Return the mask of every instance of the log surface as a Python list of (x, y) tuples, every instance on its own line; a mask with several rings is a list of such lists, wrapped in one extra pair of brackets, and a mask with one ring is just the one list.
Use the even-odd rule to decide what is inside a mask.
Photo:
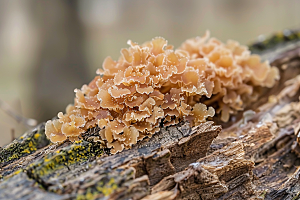
[(102, 147), (100, 142), (95, 139), (101, 129), (93, 128), (83, 134), (83, 139), (75, 143), (67, 142), (58, 145), (50, 143), (45, 136), (44, 122), (34, 129), (27, 132), (21, 137), (0, 149), (0, 199), (98, 199), (141, 199), (145, 200), (164, 199), (300, 199), (300, 148), (297, 140), (297, 136), (300, 129), (300, 105), (299, 101), (300, 75), (300, 43), (298, 38), (288, 41), (283, 41), (265, 48), (258, 43), (251, 46), (253, 50), (280, 70), (281, 80), (271, 89), (265, 89), (260, 99), (244, 111), (231, 119), (231, 123), (207, 122), (195, 127), (190, 128), (189, 124), (182, 122), (174, 126), (163, 128), (155, 135), (140, 142), (130, 149), (114, 155), (110, 155), (109, 150)]

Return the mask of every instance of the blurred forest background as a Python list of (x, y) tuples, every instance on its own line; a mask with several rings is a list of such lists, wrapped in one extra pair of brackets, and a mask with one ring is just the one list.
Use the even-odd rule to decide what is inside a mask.
[[(84, 83), (88, 83), (95, 75), (96, 68), (100, 68), (105, 57), (110, 55), (114, 59), (118, 59), (121, 48), (127, 47), (127, 39), (140, 43), (150, 40), (156, 36), (164, 37), (177, 48), (187, 38), (203, 35), (207, 29), (211, 30), (211, 35), (225, 41), (232, 38), (243, 44), (248, 44), (262, 34), (267, 35), (288, 28), (300, 28), (300, 2), (296, 0), (224, 0), (220, 1), (202, 0), (155, 0), (151, 1), (131, 0), (21, 0), (0, 0), (0, 104), (26, 118), (32, 118), (42, 122), (52, 118), (60, 111), (64, 111), (67, 104), (73, 102), (75, 88), (80, 88)], [(0, 108), (0, 147), (10, 142), (14, 131), (16, 137), (22, 134), (29, 128), (16, 120)]]

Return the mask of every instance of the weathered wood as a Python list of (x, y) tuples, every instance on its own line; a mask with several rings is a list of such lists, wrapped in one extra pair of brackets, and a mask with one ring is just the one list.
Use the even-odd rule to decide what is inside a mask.
[(259, 43), (250, 47), (280, 69), (281, 79), (273, 89), (265, 89), (258, 101), (247, 108), (248, 110), (240, 113), (233, 117), (230, 122), (225, 124), (218, 121), (204, 123), (196, 127), (190, 128), (186, 122), (162, 129), (152, 137), (139, 142), (130, 149), (114, 155), (110, 155), (110, 150), (102, 147), (101, 143), (97, 139), (100, 129), (96, 128), (91, 129), (82, 135), (82, 140), (74, 143), (68, 142), (58, 145), (49, 143), (44, 133), (44, 124), (39, 125), (36, 129), (29, 131), (10, 144), (0, 149), (0, 199), (152, 199), (289, 199), (300, 199), (300, 189), (300, 158), (300, 148), (297, 142), (297, 135), (300, 129), (300, 105), (299, 101), (300, 87), (300, 45), (299, 38), (293, 38), (282, 43), (263, 46)]
[[(22, 159), (17, 159), (13, 162), (2, 162), (3, 167), (1, 173), (9, 179), (2, 182), (10, 181), (9, 177), (13, 176), (17, 173), (25, 174), (30, 178), (34, 180), (47, 191), (63, 195), (69, 194), (71, 198), (79, 197), (84, 199), (90, 197), (95, 198), (99, 198), (104, 194), (114, 196), (118, 199), (122, 198), (114, 193), (123, 190), (123, 184), (136, 185), (133, 189), (138, 191), (143, 188), (145, 196), (150, 193), (150, 186), (158, 182), (164, 177), (175, 173), (199, 158), (204, 157), (211, 143), (221, 130), (221, 126), (214, 126), (212, 122), (207, 122), (196, 127), (190, 128), (188, 124), (181, 123), (175, 126), (165, 128), (161, 128), (160, 132), (155, 135), (151, 138), (146, 139), (137, 144), (133, 148), (114, 155), (108, 155), (109, 150), (104, 149), (96, 142), (89, 142), (87, 137), (82, 141), (73, 143), (67, 142), (59, 146), (55, 145), (46, 146), (27, 156)], [(103, 187), (98, 185), (99, 180), (105, 185), (105, 180), (110, 184), (113, 179), (114, 188), (109, 187), (109, 192), (104, 191)], [(131, 175), (129, 179), (118, 171), (131, 168)], [(100, 129), (93, 129), (89, 135), (97, 134)], [(34, 159), (24, 162), (29, 157)], [(2, 149), (6, 152), (8, 146)], [(40, 129), (43, 133), (43, 124)], [(177, 152), (185, 152), (185, 154), (181, 154)], [(127, 196), (131, 192), (125, 192)], [(15, 170), (22, 168), (19, 172)], [(129, 184), (130, 179), (133, 183)], [(118, 182), (115, 181), (118, 176)], [(134, 186), (130, 186), (132, 190)], [(14, 166), (21, 166), (17, 168)]]

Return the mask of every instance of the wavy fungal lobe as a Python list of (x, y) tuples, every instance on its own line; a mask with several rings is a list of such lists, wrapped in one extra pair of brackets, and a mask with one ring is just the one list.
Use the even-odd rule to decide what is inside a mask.
[(229, 41), (225, 44), (214, 38), (210, 38), (208, 31), (204, 37), (199, 37), (187, 40), (177, 50), (167, 43), (165, 39), (158, 37), (141, 45), (128, 41), (129, 48), (121, 50), (121, 55), (118, 61), (114, 61), (110, 56), (103, 61), (103, 68), (96, 71), (98, 75), (87, 85), (83, 85), (81, 89), (75, 89), (76, 96), (73, 105), (69, 105), (66, 109), (66, 113), (58, 112), (58, 119), (46, 121), (46, 135), (53, 142), (61, 142), (67, 139), (73, 141), (78, 139), (88, 129), (97, 126), (101, 128), (99, 138), (106, 147), (111, 148), (113, 154), (129, 148), (138, 141), (146, 137), (150, 137), (158, 131), (161, 124), (168, 126), (176, 124), (183, 120), (188, 121), (192, 127), (206, 121), (208, 117), (213, 117), (217, 112), (222, 121), (228, 121), (231, 114), (235, 114), (257, 99), (257, 87), (272, 87), (279, 78), (278, 69), (270, 66), (268, 62), (261, 62), (260, 57), (256, 55), (251, 55), (249, 49), (234, 41)]

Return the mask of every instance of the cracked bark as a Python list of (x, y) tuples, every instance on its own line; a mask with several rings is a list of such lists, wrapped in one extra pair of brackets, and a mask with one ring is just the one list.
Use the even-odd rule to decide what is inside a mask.
[(300, 84), (300, 42), (294, 41), (259, 52), (262, 56), (280, 69), (281, 79), (275, 87), (265, 91), (258, 101), (251, 105), (248, 110), (235, 116), (236, 120), (226, 124), (209, 122), (191, 128), (183, 122), (171, 127), (163, 128), (151, 138), (141, 141), (131, 149), (115, 155), (108, 155), (109, 149), (102, 149), (99, 143), (93, 141), (92, 137), (98, 134), (99, 128), (90, 129), (83, 137), (83, 141), (73, 144), (69, 142), (59, 145), (50, 144), (44, 136), (44, 127), (42, 123), (35, 130), (29, 131), (20, 138), (0, 150), (0, 199), (128, 199), (273, 199), (298, 199), (300, 192), (300, 170), (299, 147), (295, 133), (299, 133), (300, 115), (299, 90)]

